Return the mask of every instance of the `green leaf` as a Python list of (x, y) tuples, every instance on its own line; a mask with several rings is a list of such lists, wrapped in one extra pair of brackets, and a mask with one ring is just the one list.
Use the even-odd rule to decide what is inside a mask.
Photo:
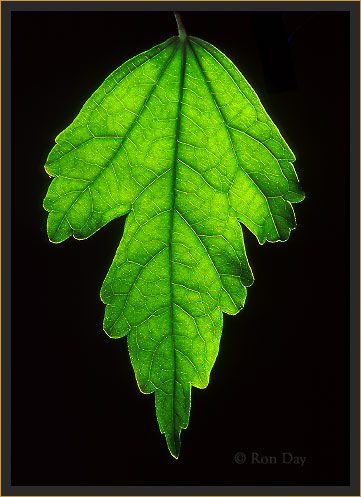
[(191, 386), (206, 388), (218, 351), (222, 328), (222, 312), (235, 315), (244, 305), (248, 286), (254, 281), (245, 250), (240, 221), (262, 242), (286, 240), (296, 224), (292, 203), (304, 199), (292, 163), (295, 157), (264, 109), (254, 91), (231, 61), (210, 43), (184, 35), (173, 38), (133, 58), (112, 73), (85, 104), (71, 125), (59, 134), (44, 167), (52, 179), (43, 207), (49, 212), (47, 228), (50, 240), (57, 243), (73, 235), (77, 239), (86, 239), (114, 218), (127, 214), (124, 233), (101, 290), (101, 299), (106, 305), (104, 329), (112, 339), (127, 335), (130, 356), (140, 390), (144, 393), (155, 393), (156, 412), (161, 432), (165, 434), (170, 453), (177, 458), (180, 450), (180, 433), (189, 422)]

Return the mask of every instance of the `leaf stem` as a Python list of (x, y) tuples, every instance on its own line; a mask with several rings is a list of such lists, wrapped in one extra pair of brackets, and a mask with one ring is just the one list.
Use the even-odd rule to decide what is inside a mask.
[(186, 39), (187, 35), (187, 34), (184, 27), (180, 12), (174, 12), (178, 28), (178, 30), (179, 38), (183, 41)]

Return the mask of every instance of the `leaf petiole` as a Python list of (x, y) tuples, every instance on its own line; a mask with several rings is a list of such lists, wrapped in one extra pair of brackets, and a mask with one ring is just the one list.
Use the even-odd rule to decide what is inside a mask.
[(178, 28), (178, 31), (180, 40), (184, 41), (186, 39), (187, 35), (187, 34), (184, 27), (180, 12), (174, 12)]

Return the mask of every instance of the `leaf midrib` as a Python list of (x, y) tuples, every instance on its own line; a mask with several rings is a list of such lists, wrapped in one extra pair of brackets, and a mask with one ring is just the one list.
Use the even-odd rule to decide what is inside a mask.
[(177, 364), (174, 331), (174, 314), (173, 310), (174, 300), (173, 282), (174, 278), (173, 273), (173, 246), (174, 224), (174, 219), (176, 199), (177, 167), (179, 139), (181, 120), (181, 114), (184, 86), (186, 61), (185, 40), (179, 39), (179, 46), (182, 52), (181, 55), (181, 75), (179, 85), (179, 97), (177, 111), (177, 118), (175, 138), (174, 161), (173, 165), (172, 184), (171, 188), (172, 200), (170, 215), (171, 216), (170, 223), (169, 248), (169, 261), (170, 283), (170, 330), (173, 348), (174, 366), (173, 386), (172, 407), (173, 439), (174, 447), (176, 447), (176, 433), (174, 409), (175, 396), (176, 374)]

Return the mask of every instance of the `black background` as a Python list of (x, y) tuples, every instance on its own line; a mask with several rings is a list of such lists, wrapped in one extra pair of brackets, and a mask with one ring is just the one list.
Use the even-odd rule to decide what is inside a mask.
[[(347, 12), (183, 12), (183, 19), (188, 33), (212, 42), (235, 62), (261, 98), (262, 103), (297, 156), (295, 166), (306, 195), (304, 202), (295, 205), (298, 226), (287, 242), (260, 246), (253, 235), (244, 230), (248, 256), (256, 278), (243, 311), (238, 316), (224, 316), (224, 326), (219, 355), (206, 390), (192, 389), (192, 408), (189, 428), (182, 432), (182, 453), (177, 461), (170, 456), (156, 421), (153, 396), (140, 394), (131, 368), (125, 339), (111, 340), (102, 330), (103, 307), (98, 294), (122, 234), (124, 219), (115, 220), (86, 241), (70, 239), (59, 245), (49, 243), (46, 233), (46, 214), (41, 205), (50, 181), (43, 167), (56, 135), (72, 121), (87, 98), (118, 65), (177, 33), (172, 12), (18, 12), (12, 14), (12, 485), (276, 485), (348, 485), (349, 392), (348, 373), (349, 319), (348, 315), (349, 215), (348, 210), (349, 154), (349, 16)], [(304, 467), (280, 464), (283, 450), (307, 458)], [(278, 464), (250, 464), (250, 452), (278, 458)], [(248, 458), (244, 465), (236, 464), (234, 455), (241, 450)]]

